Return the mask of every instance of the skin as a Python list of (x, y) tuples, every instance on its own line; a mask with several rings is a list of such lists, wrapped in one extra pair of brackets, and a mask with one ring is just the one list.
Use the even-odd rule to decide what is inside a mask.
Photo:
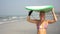
[(57, 18), (54, 11), (54, 7), (52, 10), (53, 18), (52, 20), (46, 20), (45, 17), (45, 12), (39, 12), (40, 14), (39, 13), (40, 20), (35, 19), (31, 19), (30, 16), (27, 16), (27, 20), (28, 22), (36, 24), (36, 27), (38, 23), (40, 27), (41, 25), (42, 27), (42, 29), (37, 29), (37, 34), (46, 34), (46, 29), (44, 28), (44, 24), (48, 24), (46, 25), (51, 24), (57, 21)]

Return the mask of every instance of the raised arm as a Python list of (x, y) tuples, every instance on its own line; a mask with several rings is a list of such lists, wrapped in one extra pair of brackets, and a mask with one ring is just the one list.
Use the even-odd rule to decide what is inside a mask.
[(34, 19), (31, 19), (30, 16), (33, 11), (31, 10), (28, 15), (27, 17), (27, 21), (33, 23), (37, 24), (38, 20)]
[(53, 20), (48, 20), (49, 25), (50, 24), (53, 23), (57, 21), (57, 17), (54, 11), (54, 7), (52, 10), (53, 18)]

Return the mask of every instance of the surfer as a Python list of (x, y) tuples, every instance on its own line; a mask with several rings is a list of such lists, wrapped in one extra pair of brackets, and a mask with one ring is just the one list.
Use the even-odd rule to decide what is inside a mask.
[(46, 20), (45, 17), (45, 12), (44, 11), (40, 11), (39, 14), (40, 20), (35, 19), (31, 19), (30, 17), (32, 12), (34, 11), (32, 10), (30, 11), (27, 17), (27, 20), (28, 22), (36, 24), (37, 28), (37, 34), (46, 34), (46, 30), (48, 26), (48, 24), (51, 24), (57, 21), (57, 19), (56, 15), (54, 11), (54, 7), (52, 10), (53, 18), (52, 20)]

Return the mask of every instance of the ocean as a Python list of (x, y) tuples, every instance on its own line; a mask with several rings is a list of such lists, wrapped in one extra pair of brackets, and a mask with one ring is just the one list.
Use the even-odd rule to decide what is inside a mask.
[[(21, 20), (19, 21), (23, 20), (21, 19), (26, 20), (27, 16), (28, 15), (3, 15), (1, 16), (0, 17), (0, 24), (3, 24), (10, 21), (10, 22), (13, 21), (18, 21)], [(31, 16), (32, 19), (41, 19), (39, 17), (39, 13), (35, 12), (33, 12), (33, 14)], [(46, 13), (45, 17), (46, 15), (46, 19), (53, 19), (53, 17), (51, 13), (51, 12), (47, 13)], [(58, 19), (60, 20), (60, 13), (56, 13)]]

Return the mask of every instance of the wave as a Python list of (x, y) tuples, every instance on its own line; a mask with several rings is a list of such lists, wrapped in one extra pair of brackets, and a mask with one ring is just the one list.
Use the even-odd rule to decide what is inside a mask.
[[(10, 19), (8, 20), (15, 19), (24, 19), (28, 17), (26, 16), (2, 16), (4, 17), (0, 17), (0, 20), (7, 20)], [(35, 17), (38, 18), (40, 16), (35, 15), (31, 17)], [(48, 17), (49, 16), (53, 16), (51, 15), (45, 15)], [(60, 17), (60, 15), (56, 15), (59, 17)]]

